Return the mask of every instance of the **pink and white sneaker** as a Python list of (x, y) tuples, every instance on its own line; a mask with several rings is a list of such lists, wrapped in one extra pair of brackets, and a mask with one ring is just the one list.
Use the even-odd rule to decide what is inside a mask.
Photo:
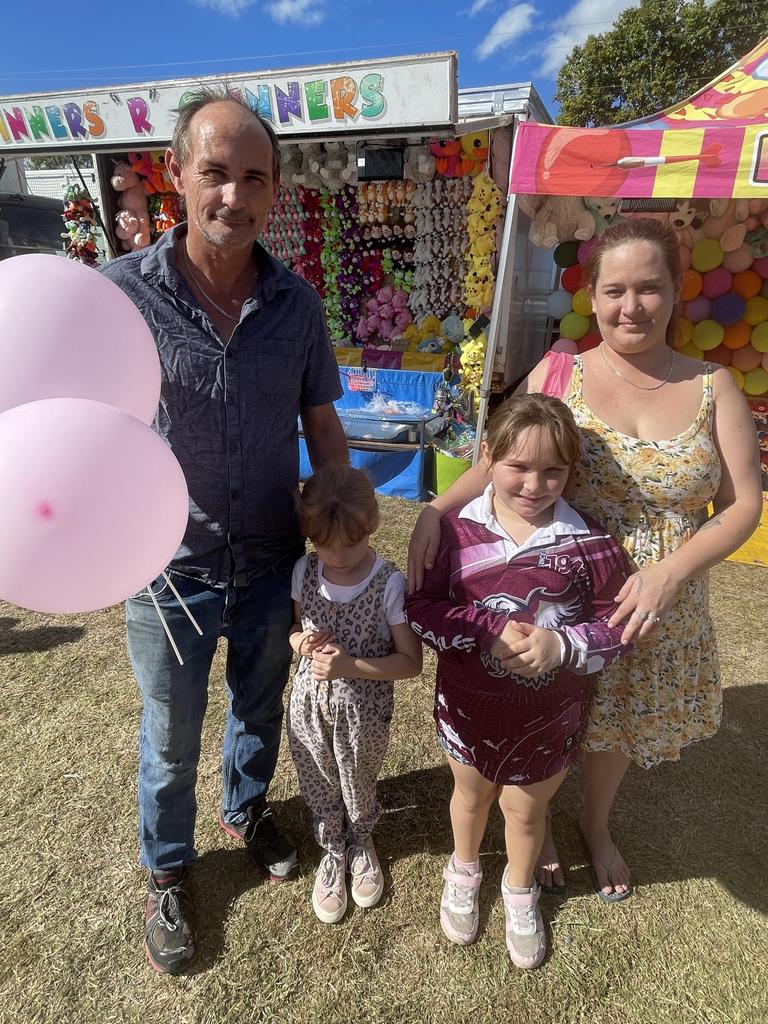
[(443, 932), (451, 942), (462, 945), (471, 944), (475, 939), (478, 931), (479, 917), (478, 891), (482, 880), (482, 869), (477, 861), (477, 871), (468, 871), (457, 866), (453, 854), (443, 872), (444, 884), (440, 908), (440, 921)]
[(326, 853), (321, 860), (316, 876), (312, 897), (312, 905), (315, 913), (319, 920), (327, 924), (336, 924), (343, 918), (347, 908), (347, 893), (345, 873), (345, 857), (336, 857), (330, 853)]
[(541, 963), (546, 953), (546, 937), (542, 918), (538, 905), (541, 890), (538, 884), (529, 891), (515, 892), (506, 884), (506, 872), (502, 879), (501, 888), (504, 905), (506, 928), (506, 943), (511, 960), (518, 967), (525, 969), (533, 969)]
[(370, 908), (376, 905), (380, 900), (384, 890), (384, 879), (380, 864), (373, 842), (369, 840), (349, 847), (347, 851), (347, 864), (351, 877), (351, 894), (356, 905), (362, 908)]

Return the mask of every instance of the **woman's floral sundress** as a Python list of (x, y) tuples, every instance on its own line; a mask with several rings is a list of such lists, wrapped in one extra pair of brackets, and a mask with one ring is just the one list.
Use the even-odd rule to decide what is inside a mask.
[[(573, 477), (572, 503), (601, 522), (621, 542), (638, 568), (653, 564), (682, 545), (707, 519), (707, 507), (719, 487), (721, 468), (712, 434), (713, 410), (711, 365), (703, 364), (703, 400), (692, 426), (670, 440), (645, 441), (620, 433), (599, 420), (583, 399), (583, 368), (581, 358), (575, 356), (568, 402), (583, 435), (582, 459)], [(670, 612), (651, 637), (638, 643), (633, 652), (599, 674), (583, 746), (587, 751), (618, 751), (645, 768), (679, 758), (682, 747), (716, 733), (721, 717), (721, 694), (717, 648), (708, 607), (708, 581), (704, 574), (683, 585)]]

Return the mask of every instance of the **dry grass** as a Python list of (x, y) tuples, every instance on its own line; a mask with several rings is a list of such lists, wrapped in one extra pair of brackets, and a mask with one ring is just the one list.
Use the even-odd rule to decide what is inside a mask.
[[(217, 1024), (221, 1022), (423, 1022), (464, 1021), (551, 1024), (763, 1024), (768, 1018), (768, 926), (766, 773), (768, 570), (727, 564), (713, 572), (712, 588), (726, 682), (724, 726), (717, 738), (688, 750), (680, 764), (630, 773), (616, 815), (616, 827), (639, 886), (636, 897), (620, 907), (603, 907), (591, 893), (583, 851), (575, 835), (579, 779), (570, 778), (556, 802), (555, 819), (571, 874), (568, 898), (544, 897), (544, 914), (551, 923), (552, 956), (531, 976), (513, 969), (506, 958), (498, 887), (503, 861), (503, 836), (497, 815), (484, 847), (483, 919), (479, 941), (471, 950), (452, 948), (443, 940), (436, 918), (442, 867), (451, 847), (447, 810), (448, 778), (431, 732), (431, 660), (418, 680), (400, 685), (392, 744), (380, 789), (386, 809), (377, 837), (388, 880), (385, 900), (375, 911), (354, 910), (334, 929), (316, 923), (308, 903), (316, 854), (290, 762), (284, 750), (272, 794), (279, 815), (298, 840), (305, 873), (282, 889), (258, 882), (245, 853), (228, 845), (215, 826), (224, 699), (221, 653), (214, 672), (200, 769), (198, 839), (200, 859), (193, 875), (199, 910), (200, 954), (193, 974), (176, 980), (156, 977), (144, 963), (140, 940), (144, 884), (137, 862), (135, 815), (136, 740), (140, 704), (124, 651), (120, 608), (88, 616), (52, 619), (0, 605), (0, 762), (3, 784), (0, 800), (0, 1022), (47, 1024)], [(419, 507), (386, 499), (378, 550), (402, 562), (408, 530)]]

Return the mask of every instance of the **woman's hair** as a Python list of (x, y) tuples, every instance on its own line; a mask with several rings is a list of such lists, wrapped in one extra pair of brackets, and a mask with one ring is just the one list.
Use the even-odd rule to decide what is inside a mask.
[(514, 396), (506, 400), (496, 411), (490, 419), (486, 439), (489, 461), (493, 464), (504, 458), (509, 452), (518, 446), (522, 432), (534, 427), (549, 435), (556, 450), (565, 464), (572, 468), (581, 457), (581, 440), (578, 428), (570, 410), (560, 399), (541, 394), (527, 394)]
[(299, 499), (299, 511), (302, 529), (306, 537), (317, 546), (324, 546), (337, 541), (346, 546), (352, 546), (374, 532), (379, 524), (379, 509), (373, 486), (365, 474), (347, 464), (328, 465), (319, 470), (306, 481)]
[[(596, 288), (604, 255), (613, 249), (637, 242), (647, 242), (657, 245), (661, 252), (676, 294), (682, 282), (682, 269), (680, 257), (680, 242), (676, 233), (668, 224), (649, 218), (630, 218), (608, 227), (592, 250), (585, 266), (583, 276), (584, 286)], [(666, 340), (670, 345), (674, 341), (677, 328), (677, 316), (674, 307), (666, 332)]]

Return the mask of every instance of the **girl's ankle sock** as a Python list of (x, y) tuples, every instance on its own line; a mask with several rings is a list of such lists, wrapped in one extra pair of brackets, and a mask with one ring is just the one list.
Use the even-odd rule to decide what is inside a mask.
[(477, 859), (472, 862), (465, 862), (459, 859), (454, 851), (453, 859), (455, 867), (468, 873), (469, 874), (475, 874), (479, 869), (479, 859)]

